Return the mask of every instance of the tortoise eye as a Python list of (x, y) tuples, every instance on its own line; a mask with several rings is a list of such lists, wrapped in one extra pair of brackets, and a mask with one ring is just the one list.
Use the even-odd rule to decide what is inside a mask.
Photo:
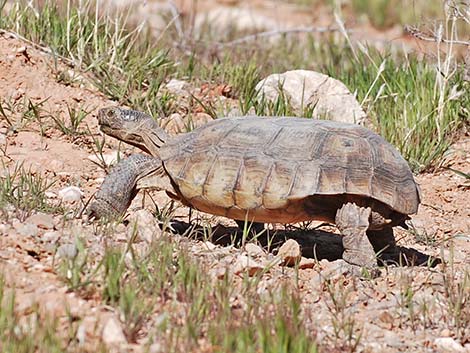
[(114, 111), (110, 109), (111, 110), (108, 110), (106, 114), (108, 118), (109, 117), (110, 118), (114, 116)]

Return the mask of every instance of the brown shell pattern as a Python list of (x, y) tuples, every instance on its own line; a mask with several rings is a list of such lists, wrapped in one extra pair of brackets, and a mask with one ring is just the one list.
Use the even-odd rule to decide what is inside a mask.
[[(178, 135), (161, 148), (161, 156), (165, 167), (184, 200), (189, 204), (203, 211), (239, 218), (248, 210), (255, 210), (263, 221), (278, 216), (279, 211), (300, 212), (294, 205), (309, 196), (350, 194), (378, 200), (399, 213), (412, 214), (417, 211), (419, 196), (416, 184), (407, 163), (395, 148), (375, 133), (356, 125), (320, 120), (293, 118), (240, 117), (215, 120), (187, 134)], [(285, 220), (299, 220), (294, 217)]]

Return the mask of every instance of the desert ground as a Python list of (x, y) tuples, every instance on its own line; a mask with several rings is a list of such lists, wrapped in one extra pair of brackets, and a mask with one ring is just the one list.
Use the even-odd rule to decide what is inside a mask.
[[(0, 350), (4, 352), (242, 352), (470, 352), (470, 107), (461, 107), (458, 129), (445, 136), (450, 145), (432, 163), (414, 172), (422, 197), (418, 213), (411, 216), (410, 229), (395, 228), (395, 237), (406, 258), (401, 264), (382, 266), (378, 277), (361, 277), (342, 270), (342, 241), (334, 225), (317, 222), (287, 226), (276, 224), (268, 225), (270, 239), (244, 237), (232, 220), (197, 212), (172, 201), (164, 192), (139, 193), (121, 222), (106, 223), (88, 218), (84, 209), (117, 160), (141, 151), (104, 135), (98, 128), (97, 111), (104, 106), (119, 105), (144, 110), (148, 94), (155, 94), (151, 102), (161, 102), (161, 111), (154, 110), (160, 123), (170, 134), (182, 133), (214, 119), (210, 110), (222, 101), (225, 108), (238, 106), (240, 95), (226, 75), (198, 79), (198, 70), (186, 76), (175, 70), (163, 78), (156, 94), (148, 76), (138, 88), (119, 94), (96, 83), (106, 75), (97, 76), (85, 58), (81, 66), (74, 61), (82, 58), (50, 53), (57, 44), (38, 39), (3, 23), (0, 29), (0, 139), (1, 148), (0, 257)], [(298, 27), (325, 27), (337, 25), (327, 5), (314, 7), (309, 2), (263, 1), (180, 1), (173, 4), (187, 22), (195, 12), (210, 15), (219, 8), (253, 13), (263, 19), (261, 31), (288, 31)], [(433, 62), (437, 44), (405, 34), (400, 24), (379, 26), (367, 21), (351, 21), (355, 14), (344, 12), (354, 42), (386, 47)], [(156, 16), (168, 2), (135, 2), (129, 24), (144, 18), (150, 23), (148, 34), (156, 39), (168, 23), (168, 16)], [(172, 91), (172, 103), (165, 109), (165, 83), (185, 81), (191, 92)], [(290, 266), (278, 251), (287, 238), (300, 246)], [(214, 50), (210, 55), (195, 55), (194, 60), (224, 61)], [(470, 93), (470, 82), (461, 80), (458, 89), (464, 92), (455, 101)], [(453, 59), (464, 64), (465, 49), (457, 48)], [(15, 8), (14, 2), (1, 9), (5, 14)], [(254, 29), (242, 29), (242, 38)], [(117, 3), (119, 12), (127, 4)], [(126, 81), (116, 80), (117, 87)]]

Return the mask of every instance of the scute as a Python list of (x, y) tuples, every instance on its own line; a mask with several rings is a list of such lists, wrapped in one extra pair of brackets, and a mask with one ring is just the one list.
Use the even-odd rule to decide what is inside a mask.
[(287, 212), (289, 207), (298, 211), (297, 201), (313, 195), (357, 195), (377, 200), (403, 215), (416, 213), (419, 202), (418, 190), (409, 167), (398, 151), (381, 137), (357, 125), (329, 121), (295, 118), (240, 117), (215, 120), (187, 134), (177, 136), (161, 148), (161, 155), (165, 168), (185, 200), (189, 203), (194, 199), (195, 207), (220, 214), (224, 210), (225, 214), (242, 214), (243, 210), (263, 214), (276, 214), (277, 210)]

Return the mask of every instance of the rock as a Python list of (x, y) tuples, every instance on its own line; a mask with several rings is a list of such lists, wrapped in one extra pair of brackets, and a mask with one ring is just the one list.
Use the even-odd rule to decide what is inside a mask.
[(58, 172), (63, 171), (65, 167), (65, 163), (63, 161), (57, 160), (54, 159), (54, 160), (49, 161), (47, 164), (47, 170), (49, 171)]
[(205, 250), (213, 251), (217, 246), (211, 242), (209, 241), (204, 241), (202, 245)]
[(84, 317), (79, 326), (77, 330), (76, 337), (79, 344), (81, 346), (85, 345), (94, 335), (96, 328), (97, 323), (97, 319), (95, 317), (91, 316), (88, 316)]
[(137, 241), (143, 241), (147, 243), (151, 243), (153, 239), (158, 238), (161, 234), (161, 230), (158, 226), (156, 220), (154, 216), (149, 210), (145, 209), (140, 209), (130, 215), (129, 220), (129, 224), (127, 228), (128, 236), (131, 237), (137, 231)]
[(101, 154), (103, 155), (98, 157), (96, 154), (90, 155), (88, 157), (89, 160), (96, 163), (100, 165), (104, 162), (107, 166), (111, 166), (117, 164), (119, 160), (120, 155), (118, 151), (112, 151), (111, 153), (105, 154)]
[(30, 223), (14, 223), (13, 225), (14, 227), (21, 236), (28, 237), (36, 237), (39, 231), (38, 227), (34, 224)]
[(442, 353), (465, 353), (466, 349), (459, 343), (457, 341), (450, 337), (439, 337), (434, 340), (434, 344), (439, 352)]
[(227, 274), (227, 268), (222, 266), (218, 266), (209, 270), (209, 275), (214, 278), (221, 279), (225, 278), (225, 277)]
[(300, 262), (302, 256), (301, 253), (300, 246), (294, 239), (289, 239), (280, 247), (277, 256), (279, 258), (282, 260), (281, 264), (287, 266), (294, 266)]
[(68, 243), (70, 244), (62, 244), (62, 245), (58, 247), (56, 255), (64, 259), (73, 260), (78, 254), (78, 250), (75, 244)]
[(49, 232), (45, 232), (41, 238), (44, 242), (53, 243), (57, 242), (59, 240), (60, 236), (60, 235), (59, 231), (47, 231)]
[(187, 124), (184, 120), (181, 114), (177, 113), (173, 113), (166, 119), (162, 122), (162, 128), (163, 128), (168, 132), (172, 134), (183, 132), (187, 130)]
[(74, 186), (70, 186), (60, 190), (58, 194), (60, 199), (64, 202), (69, 202), (71, 203), (80, 201), (83, 196), (83, 193), (78, 187)]
[(279, 98), (280, 90), (286, 96), (293, 108), (298, 114), (302, 114), (304, 110), (309, 107), (314, 107), (313, 116), (319, 118), (325, 117), (331, 120), (342, 122), (361, 124), (365, 124), (367, 116), (353, 95), (343, 83), (326, 75), (314, 71), (302, 70), (294, 70), (279, 74), (273, 74), (262, 80), (256, 85), (256, 89), (260, 98), (264, 97), (270, 101), (275, 101)]
[(386, 312), (385, 310), (381, 312), (378, 317), (380, 321), (381, 322), (387, 327), (391, 328), (394, 322), (395, 322), (395, 318), (387, 311)]
[(446, 328), (444, 329), (440, 332), (440, 336), (443, 337), (451, 337), (452, 333), (449, 329)]
[(105, 324), (103, 330), (102, 335), (102, 339), (104, 343), (108, 346), (113, 346), (127, 343), (127, 340), (121, 327), (121, 325), (115, 317), (110, 317)]
[(30, 223), (33, 224), (39, 228), (46, 229), (53, 229), (54, 227), (54, 220), (52, 216), (44, 213), (39, 212), (31, 216), (26, 219), (26, 223)]
[(316, 262), (316, 260), (314, 259), (302, 257), (298, 265), (298, 268), (301, 269), (307, 269), (312, 268), (315, 266)]
[(10, 227), (6, 224), (2, 223), (1, 225), (0, 223), (0, 235), (8, 235), (9, 233)]
[(264, 250), (259, 246), (253, 243), (247, 243), (245, 246), (245, 250), (249, 256), (263, 256), (266, 254)]
[(167, 90), (171, 93), (177, 96), (187, 95), (191, 88), (190, 84), (188, 82), (181, 80), (175, 79), (171, 79), (163, 88)]
[(395, 348), (401, 348), (404, 344), (402, 340), (399, 335), (394, 332), (390, 330), (384, 330), (383, 335), (384, 333), (384, 339), (383, 337), (384, 343), (388, 346)]
[(264, 267), (256, 261), (245, 255), (239, 255), (237, 258), (233, 268), (234, 268), (234, 272), (235, 274), (248, 273), (249, 276), (252, 276), (262, 271), (263, 271)]
[(324, 278), (326, 278), (335, 279), (340, 277), (349, 273), (350, 269), (348, 264), (342, 259), (339, 259), (334, 261), (322, 260), (320, 262), (321, 267), (322, 265), (322, 274)]

